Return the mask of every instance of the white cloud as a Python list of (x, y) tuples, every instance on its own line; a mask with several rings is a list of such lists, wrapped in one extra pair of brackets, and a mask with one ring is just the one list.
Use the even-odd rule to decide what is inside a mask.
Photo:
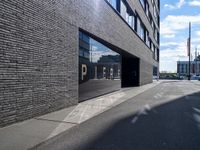
[(175, 36), (175, 34), (167, 34), (162, 37), (166, 38), (174, 38)]
[[(162, 49), (160, 52), (160, 65), (161, 71), (176, 72), (177, 66), (177, 61), (182, 60), (186, 60), (188, 59), (187, 54), (187, 49), (186, 42), (182, 41), (184, 42), (169, 42), (161, 43), (161, 46), (165, 46), (167, 47), (166, 49)], [(173, 46), (173, 48), (170, 48), (168, 47)]]
[(180, 8), (185, 4), (185, 0), (181, 0), (177, 3), (177, 7)]
[(185, 29), (187, 29), (189, 25), (189, 22), (192, 22), (192, 26), (200, 25), (200, 13), (199, 15), (189, 16), (183, 15), (177, 16), (169, 15), (162, 21), (161, 22), (161, 35), (166, 35), (173, 34), (177, 33), (177, 31)]
[(200, 31), (196, 31), (196, 35), (199, 36), (200, 36)]
[(185, 4), (185, 0), (179, 0), (179, 2), (174, 5), (169, 4), (165, 4), (164, 7), (171, 9), (179, 9)]
[(191, 38), (191, 41), (197, 43), (195, 42), (200, 42), (200, 38)]
[(194, 0), (188, 3), (190, 4), (188, 5), (193, 6), (200, 6), (200, 1)]
[(180, 44), (176, 42), (163, 42), (159, 44), (161, 45), (159, 46), (178, 46)]
[[(163, 42), (160, 44), (161, 48), (163, 47), (160, 52), (160, 71), (176, 72), (177, 70), (177, 61), (188, 61), (187, 50), (187, 42), (185, 41), (181, 41), (183, 42)], [(195, 54), (195, 50), (196, 46), (199, 50), (200, 47), (200, 44), (196, 44), (198, 45), (191, 45), (191, 54), (193, 57), (194, 59)], [(199, 40), (200, 42), (200, 37), (199, 39), (195, 38), (197, 39), (192, 39), (196, 41)]]

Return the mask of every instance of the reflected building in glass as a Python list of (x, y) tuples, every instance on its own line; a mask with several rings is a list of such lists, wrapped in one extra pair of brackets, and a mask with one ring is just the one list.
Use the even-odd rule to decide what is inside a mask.
[(79, 34), (79, 101), (81, 101), (107, 93), (121, 88), (121, 55), (116, 52), (110, 49), (104, 45), (90, 37), (86, 34), (80, 31)]

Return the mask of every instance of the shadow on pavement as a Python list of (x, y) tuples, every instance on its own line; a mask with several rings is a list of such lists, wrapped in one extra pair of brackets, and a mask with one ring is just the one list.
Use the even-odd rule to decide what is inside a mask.
[(123, 119), (117, 122), (112, 126), (108, 127), (108, 129), (91, 142), (86, 144), (86, 146), (81, 148), (81, 150), (200, 150), (200, 93), (194, 93), (194, 94), (179, 98), (173, 101), (153, 108), (141, 114), (136, 114)]

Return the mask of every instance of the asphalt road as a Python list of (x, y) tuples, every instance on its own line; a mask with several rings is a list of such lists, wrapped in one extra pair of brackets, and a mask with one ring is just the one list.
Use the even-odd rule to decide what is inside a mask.
[(200, 82), (178, 81), (163, 81), (161, 84), (107, 111), (73, 128), (50, 140), (37, 147), (37, 149), (56, 150), (62, 149), (65, 150), (200, 150)]

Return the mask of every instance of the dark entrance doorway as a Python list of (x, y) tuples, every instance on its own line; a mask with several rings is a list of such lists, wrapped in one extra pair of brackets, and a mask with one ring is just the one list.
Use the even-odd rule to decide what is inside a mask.
[(137, 57), (123, 55), (122, 58), (122, 75), (121, 73), (122, 77), (121, 76), (122, 83), (122, 87), (128, 87), (139, 86), (139, 58), (135, 58)]

